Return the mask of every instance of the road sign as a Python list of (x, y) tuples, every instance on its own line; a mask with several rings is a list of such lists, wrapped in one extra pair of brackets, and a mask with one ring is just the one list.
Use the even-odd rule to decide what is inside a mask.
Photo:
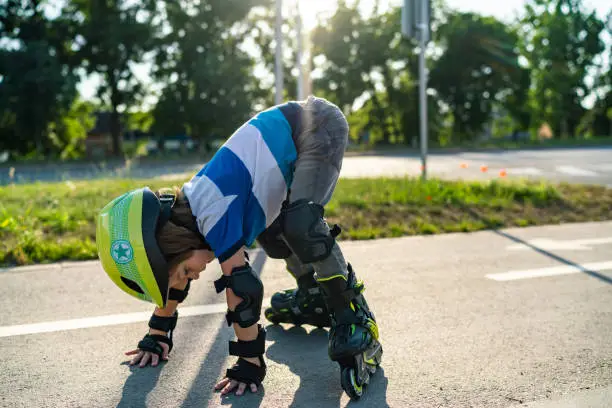
[(420, 41), (421, 26), (425, 24), (425, 43), (429, 42), (431, 38), (431, 25), (430, 23), (432, 11), (431, 0), (404, 0), (404, 4), (402, 8), (401, 21), (401, 30), (403, 35), (407, 38), (412, 38)]
[(424, 181), (427, 177), (427, 144), (428, 140), (427, 121), (427, 97), (426, 92), (427, 76), (425, 58), (425, 48), (431, 36), (430, 26), (431, 6), (431, 0), (404, 0), (404, 5), (402, 9), (402, 33), (405, 37), (418, 39), (419, 43), (419, 89), (420, 123), (421, 166), (421, 175)]

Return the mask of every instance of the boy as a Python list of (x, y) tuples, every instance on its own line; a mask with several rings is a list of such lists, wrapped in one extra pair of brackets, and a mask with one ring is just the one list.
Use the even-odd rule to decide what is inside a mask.
[(319, 326), (331, 326), (328, 351), (329, 357), (342, 366), (342, 387), (354, 398), (361, 396), (361, 388), (379, 363), (382, 353), (375, 320), (362, 294), (364, 284), (359, 282), (336, 242), (337, 228), (330, 229), (323, 216), (338, 179), (348, 139), (348, 123), (339, 108), (323, 99), (310, 96), (306, 101), (284, 103), (261, 112), (237, 129), (202, 170), (180, 189), (168, 194), (143, 188), (125, 194), (115, 199), (102, 210), (97, 223), (97, 245), (103, 267), (112, 280), (127, 293), (158, 305), (149, 323), (150, 331), (129, 355), (137, 354), (131, 363), (158, 365), (159, 358), (166, 359), (172, 347), (172, 332), (176, 326), (178, 304), (184, 300), (191, 284), (214, 258), (218, 258), (223, 275), (214, 283), (218, 293), (226, 289), (228, 325), (233, 324), (238, 342), (230, 342), (230, 354), (239, 357), (215, 388), (225, 394), (235, 389), (238, 396), (248, 387), (255, 393), (265, 376), (265, 331), (259, 323), (263, 293), (262, 282), (250, 267), (245, 251), (256, 239), (270, 257), (285, 260), (288, 270), (298, 282), (298, 288), (275, 294), (266, 316), (274, 322), (308, 323)]

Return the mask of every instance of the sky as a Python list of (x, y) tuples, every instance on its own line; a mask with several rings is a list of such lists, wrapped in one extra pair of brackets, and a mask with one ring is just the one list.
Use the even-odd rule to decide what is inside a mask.
[[(501, 1), (489, 0), (445, 0), (448, 7), (461, 11), (470, 11), (485, 15), (493, 16), (501, 21), (508, 22), (514, 20), (524, 6), (526, 0), (505, 0)], [(333, 12), (337, 5), (337, 0), (301, 0), (300, 7), (302, 14), (304, 29), (309, 29), (314, 27), (316, 23), (316, 17), (318, 13), (328, 14)], [(595, 9), (600, 18), (605, 18), (612, 8), (611, 0), (584, 0), (585, 6), (589, 9)], [(98, 78), (93, 76), (81, 82), (78, 88), (83, 98), (88, 99), (93, 98)], [(283, 0), (283, 14), (287, 15), (295, 10), (297, 0)], [(147, 74), (148, 68), (144, 65), (138, 65), (135, 73), (138, 78), (145, 80), (149, 79)], [(390, 6), (399, 6), (403, 4), (403, 0), (379, 0), (380, 6), (384, 9)], [(366, 14), (372, 9), (375, 1), (361, 0), (362, 12)], [(606, 38), (606, 42), (612, 41), (610, 38)], [(605, 58), (609, 61), (609, 56)]]

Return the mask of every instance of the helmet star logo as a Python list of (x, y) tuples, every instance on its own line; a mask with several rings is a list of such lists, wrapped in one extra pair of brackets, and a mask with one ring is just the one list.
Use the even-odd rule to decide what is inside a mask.
[(115, 262), (120, 264), (124, 264), (130, 262), (133, 258), (133, 250), (131, 245), (128, 241), (124, 240), (118, 240), (114, 241), (111, 247), (111, 255)]

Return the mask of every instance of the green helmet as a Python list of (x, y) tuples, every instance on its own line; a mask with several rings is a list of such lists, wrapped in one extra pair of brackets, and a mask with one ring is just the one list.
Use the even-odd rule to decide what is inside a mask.
[(99, 258), (105, 271), (114, 283), (125, 292), (139, 299), (153, 303), (162, 309), (166, 306), (169, 290), (169, 275), (168, 264), (156, 240), (156, 231), (169, 217), (174, 200), (174, 195), (162, 195), (159, 199), (147, 186), (124, 194), (116, 198), (106, 205), (98, 215), (96, 229), (96, 240)]

